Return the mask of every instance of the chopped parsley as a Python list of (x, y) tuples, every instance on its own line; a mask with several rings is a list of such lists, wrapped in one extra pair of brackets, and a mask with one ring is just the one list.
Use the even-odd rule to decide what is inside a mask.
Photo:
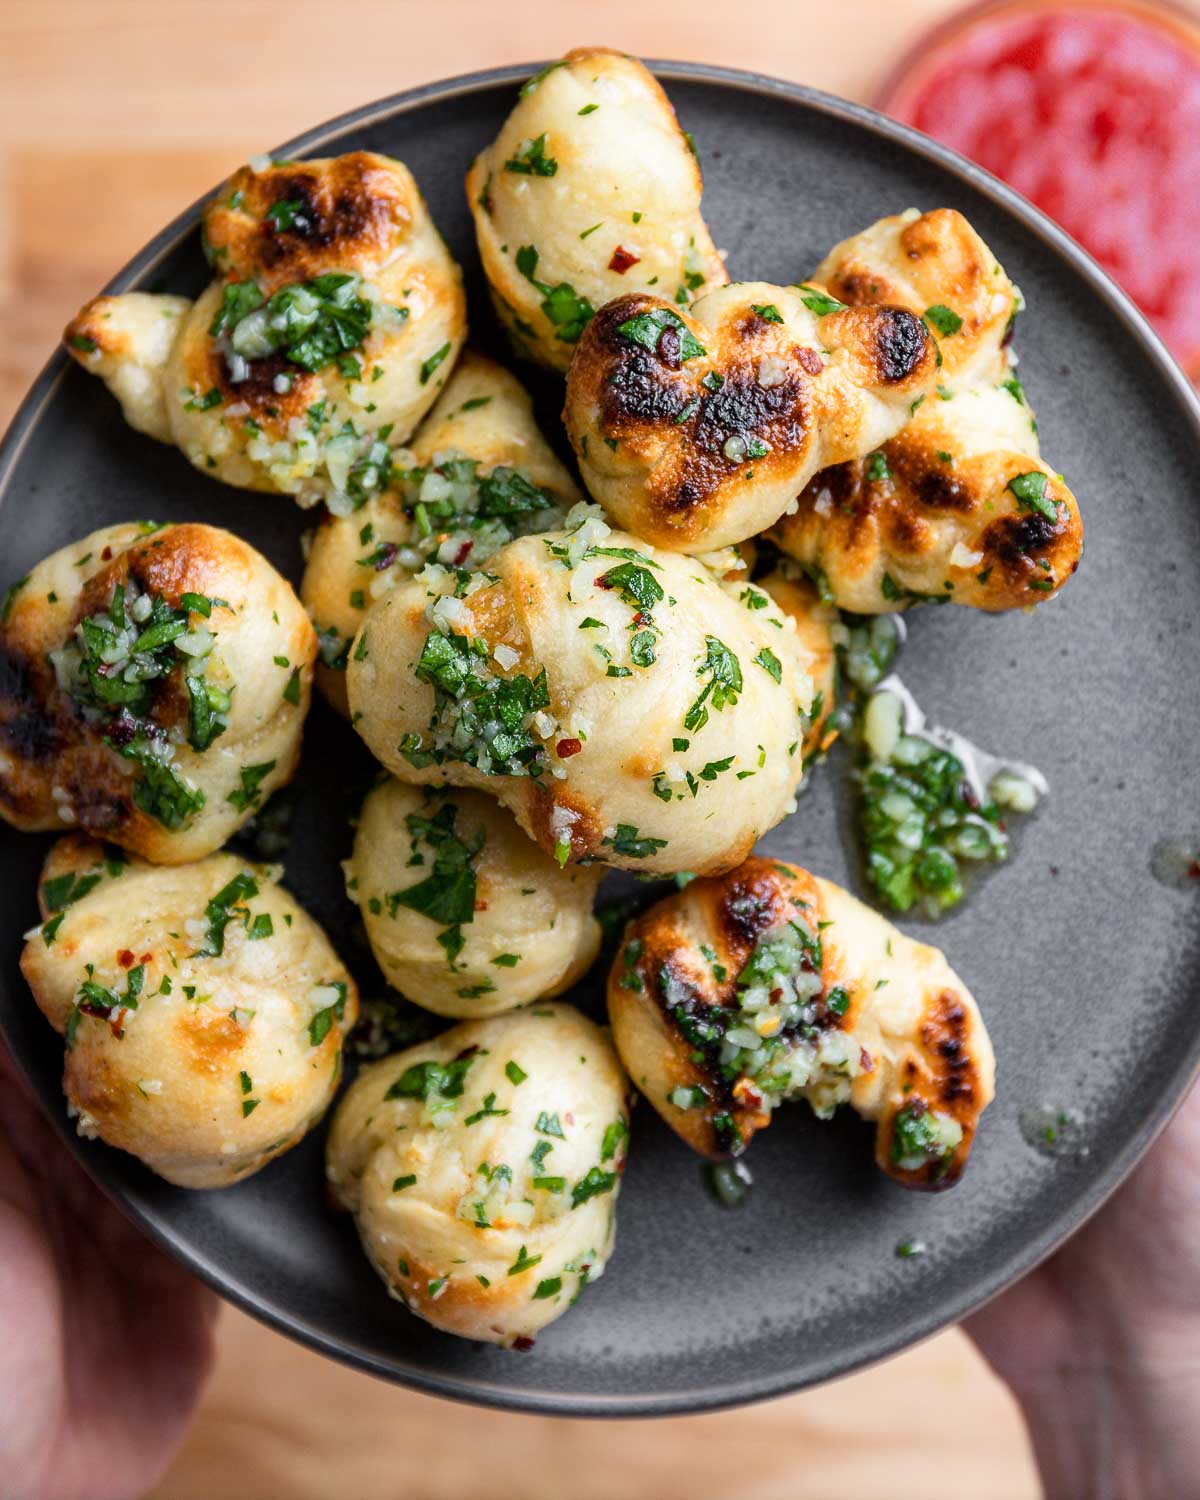
[(736, 655), (716, 637), (706, 636), (706, 654), (696, 669), (697, 675), (702, 678), (707, 674), (709, 680), (686, 714), (682, 727), (690, 731), (697, 731), (709, 721), (708, 704), (717, 712), (736, 704), (743, 687), (742, 671)]
[(336, 998), (332, 1003), (317, 1010), (311, 1019), (307, 1028), (310, 1046), (317, 1047), (322, 1043), (329, 1032), (335, 1019), (340, 1022), (343, 1018), (347, 994), (347, 985), (342, 980), (319, 984), (315, 990), (321, 993), (332, 990), (336, 993)]
[[(146, 773), (166, 791), (169, 778), (179, 779), (167, 764), (172, 753), (163, 731), (149, 721), (164, 679), (181, 667), (189, 697), (189, 744), (202, 752), (226, 729), (233, 688), (221, 688), (205, 680), (206, 666), (217, 636), (209, 629), (188, 630), (191, 612), (210, 616), (214, 605), (227, 603), (189, 592), (181, 595), (179, 607), (172, 607), (161, 596), (142, 593), (132, 581), (115, 585), (107, 608), (79, 622), (73, 638), (51, 656), (59, 678), (90, 720), (105, 724), (108, 745), (142, 765), (147, 758), (157, 761), (160, 771)], [(150, 816), (163, 799), (157, 791), (147, 788), (143, 793)], [(170, 814), (168, 792), (163, 810)]]
[(577, 342), (587, 324), (595, 314), (595, 308), (588, 298), (577, 293), (569, 283), (564, 282), (553, 285), (538, 280), (535, 275), (539, 258), (537, 248), (530, 245), (519, 247), (516, 257), (517, 270), (542, 294), (541, 310), (555, 328), (557, 339), (570, 343)]
[(668, 307), (659, 307), (640, 313), (618, 325), (618, 333), (633, 343), (651, 351), (668, 357), (668, 362), (674, 364), (682, 363), (697, 357), (703, 357), (707, 352), (676, 312)]
[(1017, 499), (1018, 510), (1033, 511), (1053, 522), (1057, 520), (1057, 510), (1054, 500), (1046, 494), (1047, 476), (1043, 471), (1030, 471), (1014, 476), (1007, 485)]
[(922, 317), (925, 322), (943, 336), (951, 336), (961, 331), (963, 319), (951, 309), (943, 304), (934, 304), (926, 309)]
[(529, 1256), (525, 1245), (521, 1245), (516, 1261), (508, 1267), (507, 1276), (517, 1275), (538, 1264), (542, 1260), (542, 1255)]
[(258, 882), (249, 871), (243, 870), (238, 873), (209, 900), (205, 908), (205, 917), (207, 928), (205, 943), (193, 956), (201, 958), (219, 956), (224, 952), (225, 931), (230, 921), (234, 920), (237, 908), (243, 908), (242, 917), (248, 921), (249, 914), (244, 908), (245, 903), (259, 892)]
[(504, 169), (511, 173), (544, 177), (553, 177), (558, 171), (558, 161), (546, 153), (547, 133), (543, 133), (537, 137), (523, 142), (512, 157), (504, 163)]
[(307, 372), (314, 372), (363, 346), (373, 319), (373, 304), (361, 295), (361, 279), (356, 273), (330, 272), (303, 282), (287, 284), (267, 299), (253, 280), (225, 284), (222, 304), (209, 330), (213, 339), (227, 339), (233, 353), (248, 361), (278, 353)]
[(805, 284), (798, 287), (804, 307), (819, 317), (847, 309), (845, 304), (839, 301), (820, 288)]
[(226, 801), (240, 811), (245, 811), (257, 808), (262, 800), (262, 783), (275, 768), (277, 762), (273, 760), (241, 768), (239, 773), (240, 787), (227, 794)]
[(615, 1157), (622, 1142), (627, 1139), (629, 1133), (627, 1121), (623, 1117), (619, 1117), (616, 1121), (607, 1126), (603, 1137), (600, 1160), (604, 1163)]
[(485, 836), (482, 831), (468, 844), (454, 832), (458, 808), (447, 800), (430, 819), (417, 813), (407, 815), (405, 821), (412, 840), (414, 858), (420, 841), (433, 851), (433, 870), (426, 878), (403, 890), (390, 893), (387, 898), (389, 913), (394, 916), (398, 906), (415, 911), (442, 925), (444, 930), (438, 938), (452, 966), (464, 944), (460, 925), (474, 921), (477, 878), (473, 863), (483, 845)]
[(481, 1108), (465, 1118), (464, 1124), (470, 1126), (485, 1118), (506, 1116), (511, 1112), (507, 1109), (500, 1109), (495, 1107), (496, 1094), (493, 1090), (486, 1095)]
[(401, 751), (414, 766), (460, 760), (490, 774), (533, 775), (540, 773), (544, 750), (541, 742), (526, 725), (527, 716), (549, 707), (550, 701), (545, 668), (533, 679), (523, 674), (497, 679), (486, 665), (487, 647), (481, 640), (473, 644), (466, 636), (430, 631), (415, 669), (417, 678), (435, 687), (434, 729), (451, 730), (451, 738), (428, 749), (419, 735), (407, 735), (400, 745)]
[(139, 764), (143, 776), (134, 786), (132, 795), (135, 805), (142, 811), (170, 830), (184, 828), (206, 803), (205, 794), (178, 774), (165, 758), (166, 746), (162, 740), (139, 737), (118, 749), (118, 754)]
[(668, 840), (641, 835), (635, 825), (619, 823), (612, 835), (602, 839), (602, 844), (610, 846), (619, 857), (642, 859), (653, 855), (657, 850), (667, 847)]
[(389, 1087), (384, 1096), (385, 1101), (400, 1098), (414, 1098), (428, 1101), (435, 1096), (445, 1099), (456, 1099), (463, 1094), (466, 1073), (480, 1054), (474, 1052), (444, 1064), (433, 1061), (423, 1061), (410, 1065), (399, 1078)]
[(573, 1186), (571, 1196), (573, 1209), (578, 1207), (593, 1197), (610, 1191), (615, 1187), (618, 1174), (614, 1171), (605, 1171), (601, 1166), (594, 1166)]
[(892, 1164), (909, 1171), (918, 1170), (930, 1163), (937, 1163), (944, 1171), (962, 1138), (962, 1128), (953, 1118), (930, 1110), (922, 1099), (914, 1099), (898, 1112), (894, 1120), (890, 1154)]

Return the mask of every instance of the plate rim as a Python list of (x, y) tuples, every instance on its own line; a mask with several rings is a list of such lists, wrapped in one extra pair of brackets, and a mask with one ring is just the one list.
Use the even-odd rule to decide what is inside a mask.
[[(239, 1310), (312, 1350), (368, 1374), (431, 1395), (496, 1409), (545, 1415), (631, 1419), (711, 1412), (771, 1399), (835, 1380), (908, 1349), (984, 1306), (1054, 1253), (1105, 1203), (1170, 1122), (1200, 1068), (1199, 1027), (1189, 1047), (1182, 1050), (1167, 1086), (1159, 1090), (1141, 1123), (1115, 1155), (1106, 1172), (1076, 1199), (1069, 1214), (1020, 1246), (988, 1280), (911, 1318), (888, 1339), (864, 1337), (800, 1372), (791, 1367), (698, 1391), (676, 1390), (626, 1396), (500, 1388), (456, 1375), (398, 1368), (397, 1363), (333, 1337), (308, 1319), (239, 1284), (159, 1217), (125, 1195), (81, 1147), (64, 1114), (48, 1114), (52, 1126), (99, 1189), (157, 1245)], [(1171, 391), (1200, 452), (1200, 397), (1147, 319), (1088, 252), (1015, 189), (932, 138), (867, 106), (811, 87), (757, 72), (698, 62), (644, 58), (645, 64), (663, 84), (700, 82), (743, 93), (783, 99), (800, 109), (852, 124), (932, 164), (981, 193), (1068, 265), (1138, 345)], [(473, 71), (419, 85), (351, 109), (290, 138), (268, 154), (274, 157), (318, 151), (330, 138), (438, 103), (521, 82), (548, 64), (542, 60)], [(11, 476), (24, 447), (72, 364), (61, 345), (53, 352), (18, 407), (0, 443), (0, 509), (8, 496)], [(105, 285), (103, 293), (120, 292), (150, 273), (192, 234), (218, 183), (157, 232)], [(35, 1105), (42, 1109), (40, 1093), (21, 1053), (13, 1047), (0, 1014), (0, 1033)]]

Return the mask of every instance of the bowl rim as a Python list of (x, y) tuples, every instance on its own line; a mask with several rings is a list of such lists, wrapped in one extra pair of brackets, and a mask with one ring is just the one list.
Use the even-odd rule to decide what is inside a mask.
[[(53, 1126), (98, 1187), (154, 1242), (241, 1311), (312, 1350), (371, 1375), (436, 1396), (509, 1411), (576, 1417), (647, 1418), (715, 1411), (775, 1398), (844, 1376), (915, 1345), (984, 1306), (1050, 1256), (1101, 1207), (1169, 1123), (1200, 1068), (1199, 1027), (1169, 1079), (1104, 1174), (1075, 1199), (1068, 1213), (1007, 1258), (1002, 1268), (964, 1293), (919, 1311), (888, 1339), (865, 1339), (800, 1371), (783, 1369), (698, 1391), (674, 1389), (629, 1397), (509, 1388), (444, 1373), (399, 1368), (396, 1362), (338, 1339), (302, 1315), (273, 1303), (236, 1280), (161, 1217), (131, 1200), (82, 1152), (63, 1112), (49, 1114)], [(697, 62), (645, 59), (645, 65), (662, 83), (699, 83), (787, 101), (800, 109), (854, 125), (948, 172), (1010, 215), (1072, 269), (1140, 347), (1175, 396), (1200, 455), (1200, 397), (1141, 311), (1082, 247), (1015, 189), (926, 135), (871, 108), (813, 88), (760, 73)], [(479, 70), (412, 87), (338, 115), (287, 140), (268, 154), (297, 158), (321, 149), (331, 138), (439, 103), (521, 82), (548, 65), (543, 61)], [(11, 475), (25, 445), (73, 362), (58, 346), (33, 383), (0, 442), (0, 508), (7, 497)], [(121, 292), (151, 273), (192, 234), (217, 185), (169, 222), (108, 281), (104, 293)], [(10, 1046), (10, 1053), (34, 1100), (41, 1104), (37, 1085), (21, 1054)]]

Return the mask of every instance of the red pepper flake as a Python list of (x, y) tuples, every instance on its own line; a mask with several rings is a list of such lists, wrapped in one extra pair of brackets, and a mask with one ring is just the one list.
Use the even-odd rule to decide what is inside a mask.
[(583, 747), (580, 739), (572, 737), (562, 739), (557, 743), (556, 751), (559, 758), (566, 758), (580, 753)]
[(814, 349), (798, 347), (793, 351), (798, 362), (806, 372), (813, 376), (819, 375), (824, 369), (824, 363)]
[(861, 1068), (864, 1073), (870, 1073), (874, 1071), (874, 1063), (870, 1053), (864, 1047), (860, 1051), (860, 1064)]
[(483, 912), (488, 910), (488, 902), (485, 900), (476, 900), (474, 904), (474, 910), (477, 912)]
[(522, 1352), (527, 1352), (533, 1349), (535, 1341), (532, 1337), (522, 1335), (515, 1338), (511, 1346), (515, 1351)]
[(633, 254), (622, 246), (618, 245), (614, 251), (607, 268), (620, 274), (622, 274), (632, 266), (639, 263), (640, 257)]
[(104, 547), (101, 553), (101, 560), (106, 561), (111, 560), (112, 556), (112, 549), (110, 545)]
[(140, 955), (139, 962), (142, 964), (148, 964), (151, 960), (152, 954), (148, 952)]
[(117, 957), (117, 961), (120, 966), (125, 969), (131, 968), (134, 963), (134, 955), (131, 950), (123, 949), (118, 952)]

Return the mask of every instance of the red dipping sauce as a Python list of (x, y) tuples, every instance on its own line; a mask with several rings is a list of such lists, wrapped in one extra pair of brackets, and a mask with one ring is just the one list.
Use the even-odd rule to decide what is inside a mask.
[(1195, 18), (1165, 8), (1064, 1), (1048, 4), (1019, 3), (982, 6), (931, 33), (891, 75), (879, 107), (976, 161), (1032, 200), (1086, 248), (1140, 305), (1193, 379), (1200, 378), (1200, 26)]

